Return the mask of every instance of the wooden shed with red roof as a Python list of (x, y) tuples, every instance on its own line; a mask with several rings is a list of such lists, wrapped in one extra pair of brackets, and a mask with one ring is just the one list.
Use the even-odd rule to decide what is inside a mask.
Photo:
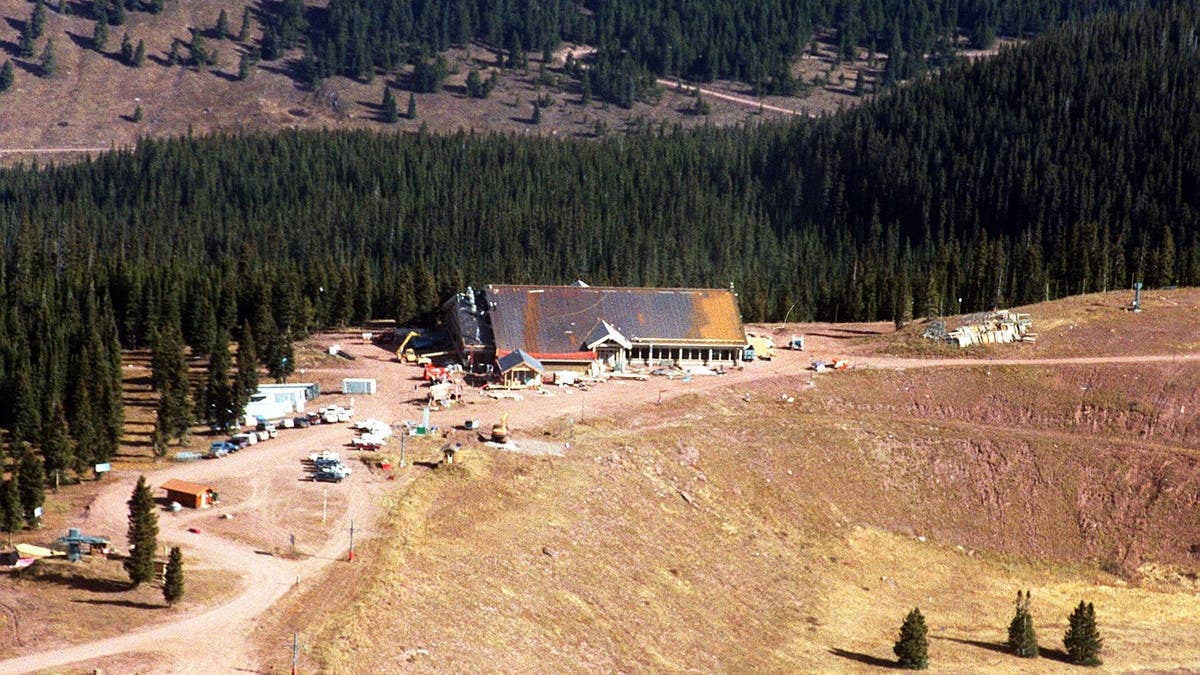
[(160, 489), (166, 490), (168, 502), (177, 502), (185, 507), (201, 509), (210, 507), (218, 501), (218, 494), (213, 488), (209, 486), (176, 479), (170, 479), (161, 485)]

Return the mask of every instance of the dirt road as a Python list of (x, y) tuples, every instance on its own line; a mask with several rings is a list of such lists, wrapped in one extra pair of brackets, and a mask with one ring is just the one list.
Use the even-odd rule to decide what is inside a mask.
[[(789, 115), (816, 117), (815, 114), (780, 107), (764, 103), (753, 99), (724, 93), (716, 90), (688, 85), (684, 85), (687, 89), (698, 91), (701, 95), (720, 99), (769, 112), (783, 113)], [(678, 82), (663, 78), (657, 78), (656, 82), (661, 86), (674, 87), (678, 86)]]
[[(218, 486), (224, 504), (212, 510), (160, 514), (160, 543), (183, 545), (188, 564), (240, 573), (240, 589), (232, 599), (109, 639), (53, 649), (0, 662), (0, 674), (25, 672), (131, 653), (152, 653), (153, 662), (141, 672), (184, 673), (230, 672), (255, 667), (245, 638), (254, 620), (297, 584), (314, 583), (327, 566), (345, 560), (350, 523), (369, 531), (382, 513), (379, 497), (401, 485), (407, 474), (399, 473), (399, 482), (355, 464), (355, 475), (339, 486), (302, 482), (301, 457), (326, 447), (349, 453), (343, 446), (353, 434), (344, 424), (281, 431), (279, 438), (222, 459), (169, 465), (145, 475), (153, 486), (171, 477)], [(724, 390), (751, 392), (762, 379), (795, 376), (798, 389), (813, 376), (807, 368), (813, 353), (779, 350), (774, 360), (755, 362), (721, 376), (694, 376), (688, 381), (658, 377), (646, 381), (612, 380), (589, 389), (551, 388), (543, 395), (526, 395), (522, 401), (494, 400), (472, 390), (463, 406), (432, 413), (431, 421), (446, 430), (471, 417), (488, 424), (507, 410), (516, 437), (557, 419), (577, 420), (618, 413), (678, 396)], [(420, 418), (418, 369), (390, 362), (391, 353), (372, 345), (352, 344), (341, 335), (345, 348), (358, 357), (355, 361), (334, 360), (326, 369), (297, 374), (296, 381), (314, 378), (327, 383), (343, 377), (376, 377), (381, 396), (359, 397), (355, 404), (357, 418), (372, 417), (389, 422)], [(910, 359), (855, 356), (854, 367), (887, 368), (926, 368), (1015, 365), (1120, 364), (1154, 361), (1200, 361), (1200, 354), (1034, 359)], [(123, 539), (128, 499), (138, 475), (130, 473), (110, 477), (80, 522), (86, 531), (114, 533), (116, 541)], [(276, 554), (289, 550), (293, 534), (301, 555), (291, 559)], [(836, 343), (810, 339), (810, 349), (832, 348)], [(339, 336), (322, 336), (315, 341), (332, 341)]]

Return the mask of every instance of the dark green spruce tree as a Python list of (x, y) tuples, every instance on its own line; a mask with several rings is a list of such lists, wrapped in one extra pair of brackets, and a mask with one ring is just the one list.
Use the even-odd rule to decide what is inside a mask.
[(233, 424), (237, 416), (234, 386), (230, 379), (231, 357), (229, 351), (229, 333), (222, 328), (217, 337), (209, 361), (205, 391), (205, 421), (210, 425), (227, 431)]
[(46, 415), (40, 441), (41, 450), (45, 464), (45, 471), (50, 475), (52, 485), (56, 491), (66, 471), (74, 466), (73, 448), (68, 433), (68, 425), (65, 410), (62, 404), (58, 403), (51, 414)]
[(928, 667), (928, 651), (927, 628), (924, 618), (918, 608), (914, 608), (906, 617), (900, 630), (899, 638), (893, 649), (898, 658), (898, 666), (902, 668), (922, 670)]
[(128, 502), (128, 532), (129, 556), (124, 562), (124, 567), (134, 588), (153, 579), (155, 574), (154, 564), (157, 547), (158, 524), (153, 494), (143, 475), (139, 477), (138, 481)]
[(2, 67), (0, 67), (0, 93), (1, 93), (9, 89), (13, 85), (15, 78), (14, 68), (10, 60), (6, 60)]
[(107, 44), (108, 34), (108, 24), (106, 16), (100, 16), (96, 21), (93, 27), (92, 40), (91, 40), (93, 48), (98, 52), (102, 52), (105, 48)]
[(1008, 631), (1008, 645), (1015, 655), (1024, 658), (1035, 658), (1039, 656), (1039, 651), (1036, 635), (1030, 610), (1030, 593), (1018, 591), (1015, 615), (1010, 624)]
[(12, 541), (12, 536), (24, 526), (24, 510), (20, 500), (19, 479), (15, 474), (9, 479), (4, 481), (0, 488), (0, 527), (9, 534), (8, 540), (11, 547)]
[(237, 361), (237, 371), (234, 387), (234, 405), (238, 418), (243, 413), (251, 395), (257, 390), (259, 382), (258, 373), (258, 362), (254, 337), (248, 322), (243, 324), (242, 332), (238, 342)]
[(1071, 662), (1077, 665), (1098, 666), (1103, 663), (1099, 656), (1103, 642), (1096, 625), (1094, 608), (1092, 604), (1081, 601), (1069, 618), (1069, 627), (1064, 636), (1063, 642)]
[(382, 100), (383, 116), (384, 123), (392, 124), (397, 122), (399, 118), (397, 103), (394, 96), (391, 91), (390, 87), (384, 85)]
[(164, 583), (162, 590), (164, 599), (169, 605), (173, 605), (184, 596), (184, 587), (183, 559), (180, 547), (174, 545), (170, 551), (168, 562), (165, 570)]
[[(170, 322), (157, 332), (154, 342), (152, 361), (152, 381), (159, 394), (156, 423), (156, 428), (165, 442), (175, 439), (186, 445), (190, 425), (192, 421), (192, 407), (183, 342), (178, 325)], [(165, 454), (165, 447), (155, 449), (158, 456)]]
[(32, 529), (40, 526), (40, 517), (37, 513), (44, 503), (44, 496), (45, 474), (42, 460), (34, 452), (31, 445), (25, 444), (21, 452), (21, 458), (17, 470), (17, 474), (21, 505), (24, 510), (24, 520)]

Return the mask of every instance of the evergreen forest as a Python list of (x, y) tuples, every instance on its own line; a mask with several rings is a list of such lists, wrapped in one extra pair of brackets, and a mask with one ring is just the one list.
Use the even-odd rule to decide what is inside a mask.
[(889, 55), (886, 77), (891, 82), (919, 75), (929, 66), (946, 64), (961, 47), (990, 48), (998, 35), (1021, 37), (1036, 34), (1063, 21), (1083, 19), (1101, 11), (1145, 5), (1145, 1), (1117, 0), (916, 0), (706, 0), (702, 3), (666, 0), (331, 0), (326, 7), (305, 9), (299, 0), (282, 1), (266, 38), (271, 46), (282, 41), (294, 47), (304, 36), (309, 49), (305, 62), (312, 80), (335, 74), (367, 79), (377, 69), (390, 73), (403, 63), (419, 64), (450, 47), (478, 42), (506, 52), (511, 63), (524, 51), (550, 52), (565, 41), (597, 47), (596, 89), (621, 103), (622, 84), (649, 73), (706, 82), (718, 77), (748, 82), (758, 91), (792, 94), (796, 87), (788, 66), (818, 31), (833, 34), (845, 59), (853, 57), (857, 48)]
[[(48, 471), (78, 470), (111, 457), (121, 436), (120, 350), (185, 342), (194, 357), (224, 352), (231, 338), (277, 367), (287, 340), (323, 328), (383, 317), (407, 323), (431, 319), (440, 301), (472, 284), (586, 282), (596, 285), (735, 287), (745, 320), (895, 320), (980, 310), (1106, 289), (1200, 283), (1200, 7), (1178, 3), (1067, 22), (990, 60), (938, 70), (838, 116), (722, 129), (643, 128), (627, 135), (582, 141), (473, 133), (392, 135), (333, 131), (144, 140), (133, 150), (109, 152), (82, 163), (0, 169), (0, 400), (0, 427), (39, 447)], [(577, 19), (557, 15), (559, 29)]]

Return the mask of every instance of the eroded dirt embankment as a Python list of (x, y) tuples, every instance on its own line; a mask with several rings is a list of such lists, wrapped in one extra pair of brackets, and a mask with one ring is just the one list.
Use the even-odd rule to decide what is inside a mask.
[[(1008, 427), (1077, 434), (1101, 440), (1137, 441), (1200, 450), (1200, 364), (1163, 362), (1141, 365), (1061, 366), (1054, 368), (997, 365), (949, 370), (923, 370), (883, 373), (851, 373), (840, 381), (826, 379), (825, 409), (832, 414), (870, 414), (942, 421), (957, 421), (994, 427)], [(866, 378), (871, 386), (854, 386)]]
[(1200, 400), (1196, 391), (1200, 367), (1163, 364), (1146, 367), (1068, 367), (1049, 372), (1039, 368), (1015, 367), (894, 372), (874, 371), (835, 373), (818, 377), (812, 394), (802, 393), (793, 377), (758, 383), (751, 401), (731, 399), (711, 414), (750, 421), (712, 420), (706, 424), (723, 437), (714, 445), (735, 448), (743, 469), (713, 474), (734, 481), (734, 491), (773, 491), (779, 515), (791, 514), (815, 529), (839, 518), (979, 549), (1065, 561), (1096, 561), (1107, 567), (1129, 571), (1148, 561), (1200, 567)]

